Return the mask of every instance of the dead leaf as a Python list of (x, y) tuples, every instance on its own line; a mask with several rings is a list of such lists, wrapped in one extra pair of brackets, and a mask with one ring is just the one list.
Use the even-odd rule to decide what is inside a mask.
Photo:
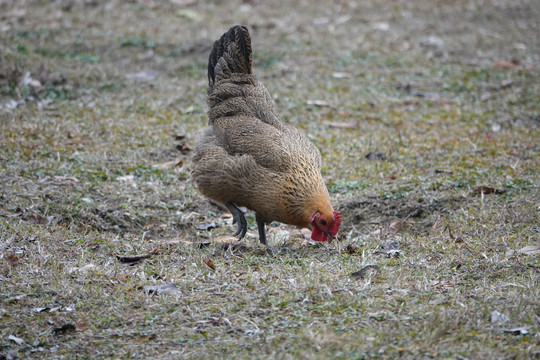
[(29, 295), (26, 294), (21, 294), (13, 297), (9, 297), (3, 301), (7, 303), (16, 302), (25, 298)]
[(77, 272), (84, 272), (96, 269), (98, 267), (94, 264), (87, 264), (87, 265), (80, 267), (72, 267), (68, 269), (69, 274), (70, 273)]
[(160, 222), (158, 223), (152, 223), (148, 224), (145, 226), (145, 230), (148, 230), (158, 232), (164, 232), (168, 227), (166, 223)]
[(535, 245), (537, 246), (526, 246), (519, 250), (518, 249), (518, 253), (522, 254), (533, 255), (540, 254), (540, 245)]
[(194, 242), (186, 240), (185, 238), (181, 237), (177, 237), (175, 238), (160, 240), (154, 241), (157, 243), (163, 246), (167, 246), (181, 244), (193, 245), (195, 243)]
[(71, 323), (67, 323), (60, 327), (52, 330), (53, 335), (57, 336), (60, 335), (64, 335), (64, 334), (76, 331), (76, 329), (75, 325)]
[(151, 286), (144, 286), (144, 291), (149, 294), (157, 295), (166, 294), (178, 294), (182, 293), (180, 291), (174, 283), (168, 283), (170, 284), (166, 284)]
[(234, 220), (233, 216), (228, 210), (223, 214), (222, 214), (221, 218), (224, 219), (232, 219)]
[(390, 258), (396, 258), (403, 254), (403, 251), (401, 250), (396, 250), (392, 249), (394, 250), (377, 250), (372, 254), (376, 255), (383, 254)]
[(389, 241), (385, 241), (382, 245), (381, 243), (381, 249), (384, 250), (388, 251), (389, 250), (397, 250), (401, 248), (401, 244), (399, 242), (391, 240), (387, 240)]
[[(137, 59), (142, 60), (148, 60), (154, 57), (155, 53), (154, 50), (150, 49), (146, 50), (148, 51), (143, 52), (138, 55), (137, 54)], [(151, 80), (150, 78), (149, 80)]]
[(13, 335), (9, 335), (8, 339), (12, 341), (18, 345), (22, 345), (24, 342), (25, 341), (21, 338), (19, 338)]
[(347, 253), (352, 255), (360, 251), (361, 249), (361, 247), (354, 243), (351, 243), (347, 245), (346, 249), (345, 249)]
[(255, 329), (249, 329), (244, 331), (244, 334), (248, 336), (252, 336), (259, 335), (263, 333), (263, 331), (257, 328)]
[(126, 176), (122, 176), (115, 178), (119, 181), (128, 182), (133, 182), (135, 177), (133, 176), (135, 175), (124, 175)]
[(414, 101), (409, 99), (405, 99), (404, 101), (403, 99), (403, 104), (409, 106), (419, 106), (420, 104), (420, 102), (418, 101)]
[(386, 160), (387, 158), (386, 154), (382, 152), (376, 152), (372, 151), (365, 155), (365, 158), (371, 161), (372, 160)]
[(4, 105), (0, 105), (0, 109), (2, 109), (4, 107), (9, 110), (11, 110), (15, 109), (20, 105), (24, 103), (24, 102), (22, 99), (20, 102), (12, 99), (5, 104)]
[(158, 73), (154, 71), (141, 71), (139, 72), (127, 74), (125, 76), (130, 79), (137, 81), (149, 82), (154, 80), (158, 77)]
[(480, 195), (485, 194), (483, 195), (492, 194), (503, 194), (507, 191), (503, 189), (498, 189), (487, 186), (485, 186), (481, 185), (483, 186), (478, 186), (474, 188), (473, 193), (475, 195)]
[(449, 233), (450, 238), (456, 243), (460, 243), (464, 242), (464, 240), (462, 236), (459, 233), (455, 236), (453, 235), (451, 227), (447, 225), (447, 226)]
[(357, 127), (357, 123), (349, 122), (339, 122), (323, 121), (323, 124), (326, 125), (331, 128), (344, 129), (352, 129)]
[(236, 243), (240, 240), (236, 237), (230, 236), (224, 235), (226, 236), (219, 236), (213, 239), (215, 240), (212, 240), (216, 243)]
[(183, 161), (181, 160), (172, 160), (174, 161), (163, 162), (165, 163), (155, 164), (151, 166), (159, 170), (163, 170), (172, 169), (176, 167), (180, 167), (183, 166)]
[(519, 63), (512, 61), (498, 60), (494, 62), (493, 66), (496, 68), (513, 69), (519, 66)]
[(500, 324), (508, 322), (510, 320), (509, 317), (497, 311), (492, 311), (490, 314), (490, 319), (491, 323), (495, 323)]
[(89, 325), (89, 324), (86, 318), (81, 318), (75, 322), (75, 327), (77, 331), (84, 331), (88, 329)]
[(48, 311), (51, 309), (48, 307), (44, 307), (42, 308), (34, 308), (32, 309), (33, 311), (38, 313)]
[(193, 150), (192, 147), (186, 144), (180, 144), (176, 146), (176, 149), (180, 151), (183, 154), (185, 154)]
[(59, 176), (47, 176), (37, 181), (40, 183), (43, 183), (55, 185), (65, 185), (69, 183), (76, 183), (80, 181), (76, 178), (75, 177)]
[(503, 329), (503, 332), (508, 333), (510, 333), (514, 335), (525, 335), (529, 334), (529, 328), (527, 327), (516, 327), (518, 328), (507, 329)]
[(269, 231), (268, 229), (267, 234), (269, 234), (269, 236), (274, 236), (282, 238), (287, 238), (291, 236), (291, 232), (288, 230), (284, 229), (277, 227), (279, 228), (269, 228)]
[(149, 253), (133, 255), (118, 255), (117, 253), (116, 257), (120, 262), (125, 263), (135, 263), (141, 261), (159, 253), (159, 249), (155, 249)]
[(212, 261), (212, 260), (206, 258), (202, 261), (210, 268), (214, 271), (216, 270), (216, 268), (213, 262)]
[(490, 99), (492, 96), (491, 92), (487, 91), (485, 91), (481, 93), (480, 97), (480, 101), (483, 102), (484, 102)]
[(238, 242), (236, 243), (223, 243), (219, 244), (221, 249), (224, 251), (230, 250), (234, 252), (237, 251), (245, 251), (248, 249), (245, 244), (241, 243), (243, 242)]
[(430, 36), (425, 36), (419, 39), (419, 44), (421, 48), (422, 48), (432, 56), (439, 57), (443, 56), (445, 53), (446, 45), (443, 39), (439, 37), (432, 35), (428, 35)]
[(311, 230), (308, 228), (302, 228), (300, 231), (302, 235), (305, 240), (311, 240), (311, 238), (312, 230)]
[(380, 269), (378, 265), (372, 264), (367, 264), (369, 265), (365, 265), (362, 269), (357, 271), (350, 274), (351, 277), (358, 279), (362, 279), (371, 271), (379, 271)]
[(434, 99), (438, 98), (439, 95), (437, 93), (421, 91), (412, 90), (411, 92), (410, 90), (410, 94), (417, 97), (429, 99)]
[(12, 252), (8, 252), (6, 255), (6, 260), (10, 266), (15, 267), (19, 265), (21, 265), (21, 258), (14, 253)]
[(185, 137), (185, 135), (183, 134), (175, 134), (174, 136), (174, 140), (179, 141), (183, 140)]
[(190, 9), (183, 9), (185, 8), (177, 10), (177, 15), (181, 17), (185, 18), (192, 21), (198, 20), (201, 16), (196, 10)]
[(389, 23), (383, 22), (376, 22), (378, 23), (374, 23), (372, 26), (373, 29), (381, 31), (387, 31), (391, 28), (390, 27)]
[[(5, 360), (14, 360), (18, 358), (18, 353), (17, 349), (12, 349), (8, 351), (8, 352), (5, 356)], [(1, 355), (0, 358), (1, 359), (2, 359)]]
[(513, 80), (511, 79), (505, 79), (507, 80), (502, 81), (499, 87), (499, 89), (502, 89), (512, 86), (513, 82)]
[(126, 274), (121, 274), (116, 277), (117, 280), (122, 282), (127, 281), (130, 277), (130, 275)]
[(442, 217), (440, 217), (440, 218), (436, 220), (432, 226), (431, 233), (434, 234), (441, 234), (447, 228), (443, 225), (445, 225), (445, 219)]
[(339, 79), (344, 78), (349, 78), (353, 76), (349, 73), (343, 72), (333, 72), (332, 76), (335, 78)]
[(403, 221), (397, 220), (393, 221), (392, 221), (389, 226), (390, 230), (391, 230), (395, 233), (399, 232), (402, 229), (403, 225)]
[(309, 105), (313, 105), (321, 107), (329, 107), (334, 108), (334, 106), (328, 102), (324, 100), (316, 99), (312, 99), (314, 100), (307, 100), (307, 104)]
[(208, 230), (219, 227), (213, 222), (211, 223), (201, 223), (199, 224), (197, 229), (200, 230)]

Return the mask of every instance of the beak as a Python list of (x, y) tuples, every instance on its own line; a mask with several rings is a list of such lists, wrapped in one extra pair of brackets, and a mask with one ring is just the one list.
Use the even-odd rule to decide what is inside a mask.
[(323, 233), (327, 236), (327, 240), (328, 244), (331, 244), (334, 238), (330, 233), (325, 232)]

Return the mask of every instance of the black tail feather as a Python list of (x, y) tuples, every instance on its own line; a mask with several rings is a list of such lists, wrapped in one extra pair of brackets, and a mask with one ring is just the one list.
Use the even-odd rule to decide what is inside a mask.
[[(244, 26), (236, 25), (231, 28), (218, 40), (214, 42), (214, 45), (209, 57), (208, 70), (209, 88), (213, 86), (217, 74), (224, 76), (234, 73), (252, 74), (252, 57), (251, 38), (248, 29)], [(219, 60), (223, 58), (224, 64)]]

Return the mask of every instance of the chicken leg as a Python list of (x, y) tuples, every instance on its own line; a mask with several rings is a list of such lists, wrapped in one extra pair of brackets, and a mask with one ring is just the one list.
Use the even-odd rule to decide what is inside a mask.
[(258, 228), (259, 235), (260, 241), (263, 244), (269, 249), (266, 241), (265, 226), (265, 222), (263, 221), (258, 213), (256, 213), (256, 220)]
[[(226, 204), (226, 206), (233, 216), (233, 224), (237, 222), (237, 229), (233, 236), (239, 236), (239, 239), (242, 239), (245, 235), (247, 231), (247, 222), (244, 215), (242, 211), (232, 203)], [(256, 220), (259, 234), (260, 242), (266, 246), (267, 246), (266, 236), (265, 231), (265, 223), (257, 213), (256, 215)]]
[(233, 216), (233, 224), (237, 222), (238, 226), (236, 232), (232, 235), (235, 236), (239, 235), (239, 239), (245, 238), (244, 237), (247, 231), (247, 223), (244, 215), (242, 211), (232, 203), (230, 203), (226, 205), (226, 206)]

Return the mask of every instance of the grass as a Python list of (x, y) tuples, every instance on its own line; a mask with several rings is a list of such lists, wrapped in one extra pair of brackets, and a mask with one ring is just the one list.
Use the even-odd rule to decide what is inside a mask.
[[(2, 2), (0, 30), (0, 356), (27, 358), (136, 358), (365, 359), (374, 358), (527, 359), (540, 357), (539, 250), (523, 251), (529, 246), (540, 246), (539, 211), (539, 143), (540, 47), (536, 40), (539, 6), (533, 1), (487, 4), (434, 2), (320, 2), (316, 4), (260, 3), (191, 4), (113, 1), (106, 4), (77, 1), (69, 2)], [(234, 230), (229, 216), (201, 196), (190, 180), (191, 152), (197, 131), (206, 124), (206, 63), (212, 42), (234, 23), (248, 24), (252, 30), (255, 71), (271, 92), (285, 120), (304, 130), (323, 154), (323, 170), (333, 203), (345, 218), (338, 241), (318, 247), (306, 242), (298, 229), (280, 224), (269, 225), (270, 242), (279, 254), (269, 257), (257, 243), (255, 220), (249, 213), (249, 237), (240, 244), (229, 245), (218, 242)], [(419, 45), (428, 34), (443, 40), (441, 50)], [(372, 263), (379, 267), (362, 278), (350, 275)], [(159, 295), (147, 287), (174, 284), (175, 288)]]

